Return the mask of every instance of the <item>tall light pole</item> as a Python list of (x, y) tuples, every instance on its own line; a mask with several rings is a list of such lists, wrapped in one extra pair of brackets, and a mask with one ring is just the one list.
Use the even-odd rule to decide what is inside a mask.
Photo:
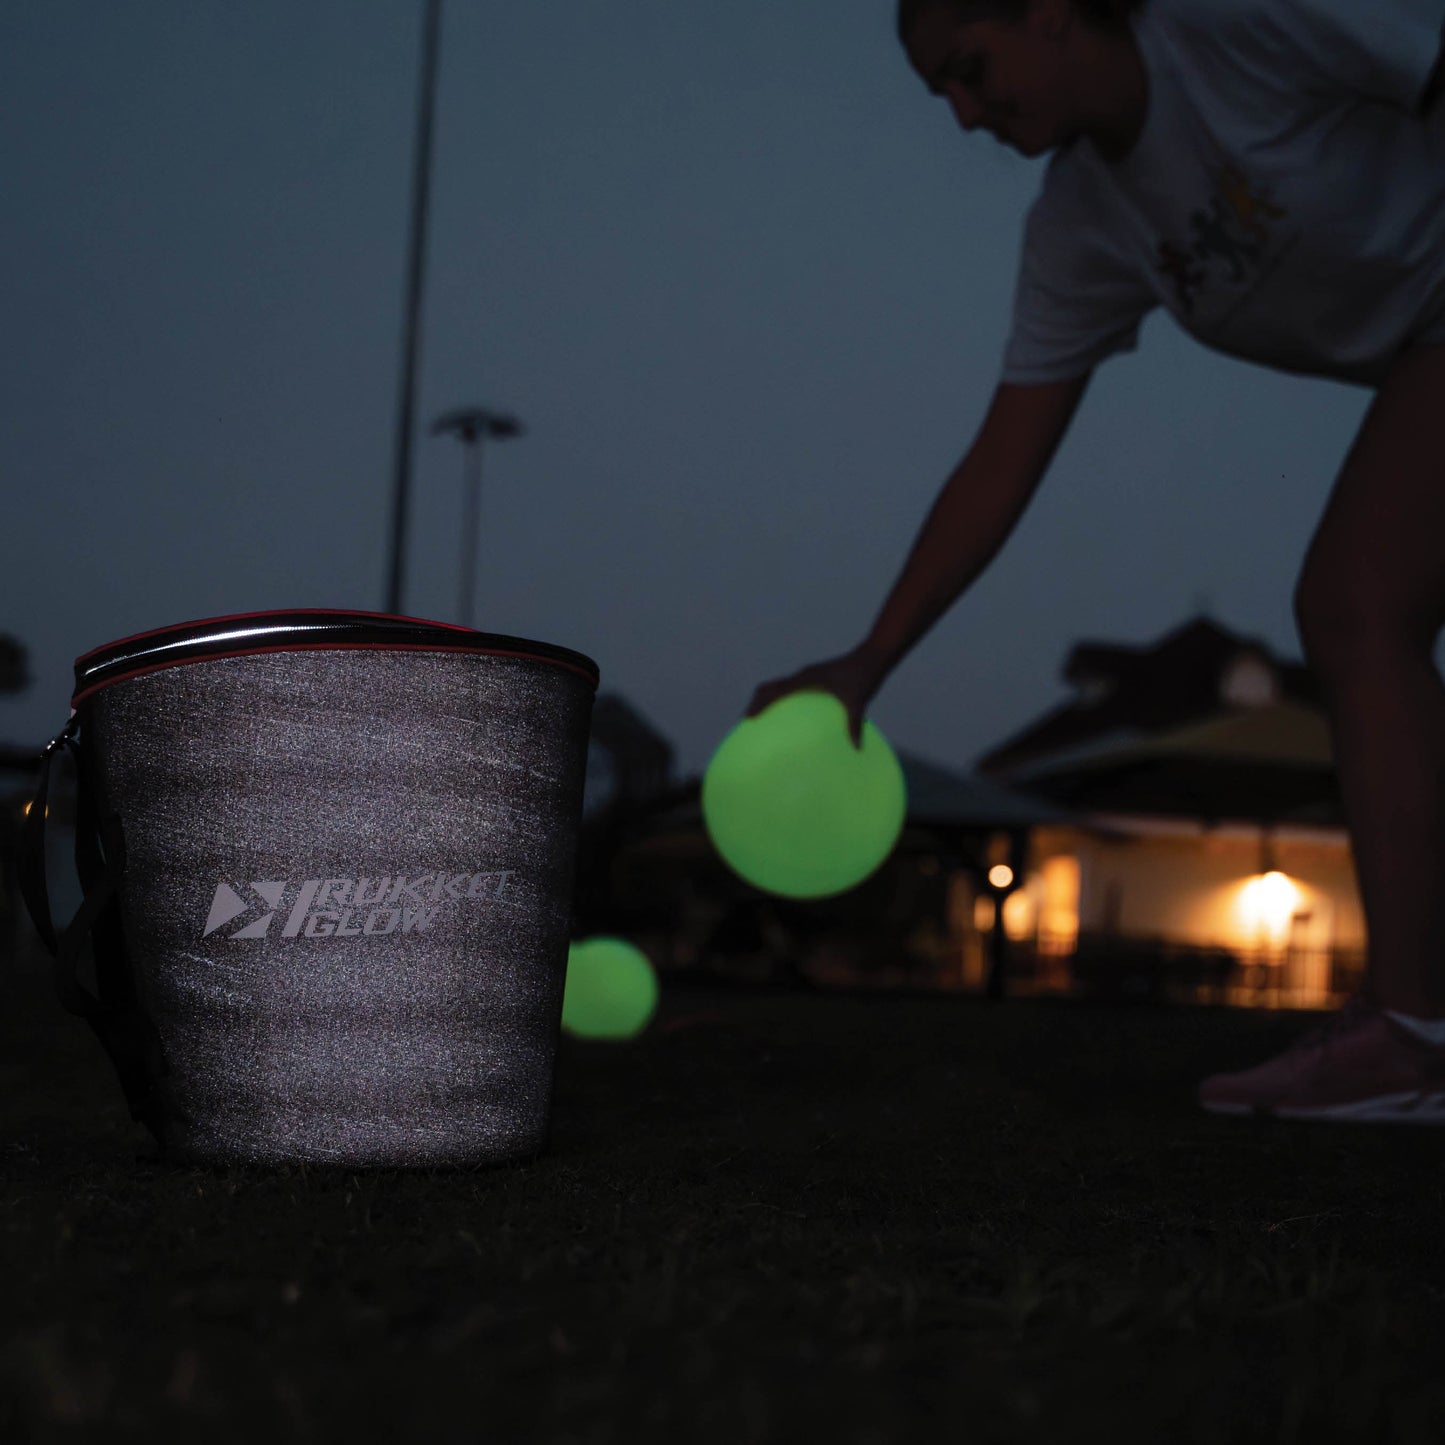
[(395, 436), (393, 509), (392, 514), (390, 570), (386, 610), (394, 615), (401, 612), (417, 358), (420, 328), (420, 309), (425, 258), (436, 71), (442, 0), (426, 0), (419, 89), (417, 141), (413, 169), (407, 300), (404, 328), (402, 369)]
[(516, 417), (478, 407), (458, 409), (437, 417), (430, 428), (432, 436), (455, 433), (467, 448), (464, 482), (463, 515), (457, 620), (464, 626), (472, 626), (473, 594), (475, 575), (483, 437), (501, 440), (523, 435), (523, 427)]

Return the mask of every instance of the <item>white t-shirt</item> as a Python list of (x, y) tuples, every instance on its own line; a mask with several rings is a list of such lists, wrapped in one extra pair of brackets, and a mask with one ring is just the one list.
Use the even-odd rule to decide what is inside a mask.
[(1445, 339), (1445, 100), (1420, 114), (1421, 95), (1440, 51), (1445, 0), (1148, 0), (1131, 22), (1148, 78), (1148, 117), (1129, 155), (1113, 164), (1084, 136), (1055, 151), (1027, 221), (1003, 381), (1029, 384), (1080, 377), (1112, 354), (1134, 349), (1143, 316), (1163, 304), (1187, 332), (1214, 349), (1289, 372), (1376, 385), (1393, 357), (1409, 342)]

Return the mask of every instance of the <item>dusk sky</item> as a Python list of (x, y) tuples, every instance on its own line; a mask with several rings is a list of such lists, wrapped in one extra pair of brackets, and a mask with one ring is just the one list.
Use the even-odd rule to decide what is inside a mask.
[[(405, 612), (457, 620), (463, 448), (426, 432), (438, 412), (474, 403), (517, 413), (528, 435), (486, 449), (474, 626), (578, 649), (676, 746), (679, 773), (699, 772), (760, 682), (853, 646), (867, 631), (945, 475), (970, 442), (994, 390), (1008, 325), (1022, 222), (1046, 165), (961, 131), (906, 66), (886, 0), (638, 0), (512, 5), (446, 0), (443, 27)], [(0, 624), (30, 648), (35, 685), (0, 705), (0, 741), (38, 745), (65, 722), (74, 655), (119, 636), (193, 618), (276, 607), (384, 606), (421, 0), (54, 0), (0, 4), (0, 127), (5, 155), (0, 457), (6, 499)], [(1297, 567), (1370, 392), (1212, 355), (1156, 312), (1135, 353), (1104, 363), (1041, 492), (999, 560), (891, 677), (871, 714), (895, 745), (959, 768), (1067, 696), (1059, 668), (1077, 640), (1145, 644), (1202, 610), (1296, 658), (1290, 599)]]

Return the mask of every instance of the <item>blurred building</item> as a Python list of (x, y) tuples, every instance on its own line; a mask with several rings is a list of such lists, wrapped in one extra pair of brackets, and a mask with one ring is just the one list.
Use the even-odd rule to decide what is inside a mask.
[(671, 786), (674, 750), (660, 732), (620, 695), (603, 693), (595, 699), (590, 730), (584, 798), (584, 818), (590, 820), (620, 809), (629, 809), (656, 799)]
[[(19, 890), (19, 873), (22, 830), (38, 774), (40, 750), (0, 743), (0, 950), (8, 954), (29, 931), (29, 920), (25, 916)], [(69, 813), (69, 794), (61, 792), (50, 810), (58, 816)], [(65, 845), (52, 842), (53, 850)], [(71, 895), (65, 895), (62, 901), (68, 902)]]
[(1068, 859), (1078, 875), (1079, 936), (1070, 969), (1075, 979), (1148, 995), (1186, 986), (1224, 1001), (1314, 1006), (1350, 992), (1364, 972), (1365, 931), (1322, 695), (1309, 669), (1274, 656), (1266, 645), (1200, 617), (1146, 647), (1078, 644), (1063, 668), (1076, 696), (977, 760), (980, 772), (1088, 815), (1100, 831), (1088, 838), (1046, 828), (1033, 839), (1039, 860)]
[(588, 854), (593, 905), (579, 932), (603, 924), (645, 946), (660, 967), (836, 987), (896, 987), (1090, 993), (1111, 997), (1307, 1007), (1333, 1002), (1354, 987), (1364, 967), (1364, 930), (1320, 693), (1308, 669), (1273, 656), (1266, 646), (1200, 617), (1146, 647), (1081, 642), (1065, 661), (1064, 676), (1075, 696), (979, 758), (974, 772), (951, 770), (900, 750), (910, 800), (905, 830), (891, 859), (862, 886), (838, 898), (807, 903), (771, 898), (736, 878), (712, 850), (702, 823), (699, 778), (661, 788), (613, 814), (606, 845)]
[[(7, 955), (13, 952), (28, 923), (23, 917), (19, 889), (19, 861), (21, 828), (38, 772), (40, 749), (0, 743), (0, 951)], [(0, 695), (25, 691), (32, 681), (26, 647), (12, 634), (0, 633)]]

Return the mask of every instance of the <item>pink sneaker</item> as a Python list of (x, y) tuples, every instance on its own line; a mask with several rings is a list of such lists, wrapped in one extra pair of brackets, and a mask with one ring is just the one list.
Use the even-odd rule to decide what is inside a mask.
[(1445, 1046), (1433, 1046), (1389, 1017), (1371, 1002), (1356, 994), (1330, 1018), (1278, 1056), (1252, 1069), (1209, 1077), (1198, 1086), (1198, 1101), (1208, 1111), (1226, 1114), (1265, 1114), (1283, 1118), (1367, 1122), (1400, 1122), (1445, 1125)]

